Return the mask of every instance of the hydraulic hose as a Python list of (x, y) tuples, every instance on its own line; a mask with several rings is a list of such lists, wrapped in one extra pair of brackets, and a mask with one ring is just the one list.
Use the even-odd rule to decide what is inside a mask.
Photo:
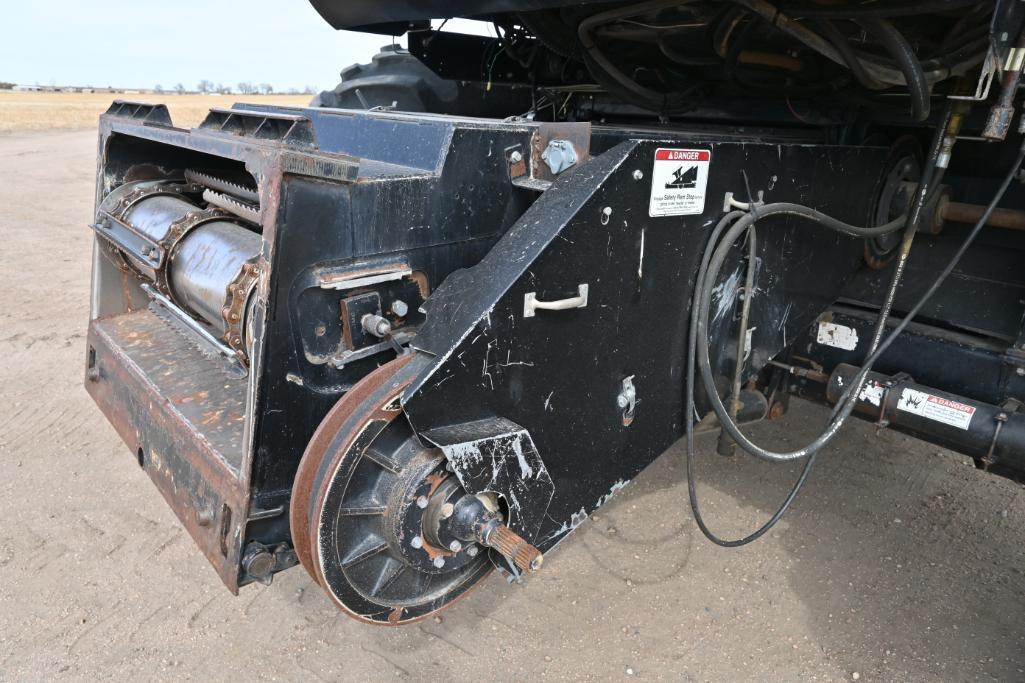
[[(701, 514), (696, 492), (694, 441), (694, 383), (695, 356), (699, 356), (697, 338), (707, 322), (708, 305), (703, 292), (711, 297), (707, 282), (716, 280), (717, 270), (712, 270), (713, 260), (712, 252), (722, 232), (736, 219), (737, 226), (750, 216), (737, 220), (738, 211), (727, 214), (713, 230), (699, 269), (695, 300), (701, 295), (702, 313), (695, 302), (692, 312), (688, 348), (685, 412), (688, 484), (690, 504), (698, 527), (711, 542), (724, 547), (737, 547), (757, 540), (776, 524), (789, 507), (803, 486), (819, 452), (835, 435), (844, 422), (849, 418), (868, 372), (920, 312), (954, 270), (985, 226), (1016, 176), (1025, 159), (1025, 142), (1023, 142), (1017, 158), (985, 211), (948, 264), (902, 320), (865, 360), (861, 370), (838, 401), (831, 414), (829, 426), (812, 444), (798, 451), (808, 456), (799, 478), (782, 504), (765, 524), (754, 532), (738, 540), (721, 539), (708, 528)], [(790, 454), (772, 454), (749, 441), (730, 420), (711, 380), (711, 374), (702, 367), (702, 374), (706, 392), (722, 425), (745, 451), (753, 454), (786, 455)], [(706, 333), (703, 345), (705, 365), (708, 365), (708, 342)], [(880, 324), (885, 325), (885, 318), (880, 317)]]
[(821, 33), (825, 36), (841, 55), (845, 64), (851, 71), (859, 83), (865, 88), (871, 90), (884, 89), (888, 86), (871, 77), (865, 69), (854, 49), (848, 40), (830, 20), (822, 19), (815, 23)]
[(596, 44), (592, 33), (599, 25), (653, 11), (681, 6), (696, 0), (648, 0), (650, 1), (597, 13), (581, 21), (578, 27), (578, 36), (582, 47), (585, 65), (602, 87), (629, 102), (637, 103), (650, 110), (665, 114), (679, 113), (693, 108), (693, 102), (689, 95), (694, 89), (664, 93), (645, 87), (622, 71), (605, 56)]
[[(765, 0), (729, 0), (734, 4), (744, 8), (765, 20), (774, 27), (839, 65), (849, 67), (845, 57), (832, 43), (794, 19), (782, 12), (779, 8)], [(866, 72), (875, 80), (892, 85), (911, 85), (902, 70), (858, 57)], [(924, 72), (925, 82), (930, 83), (941, 81), (971, 68), (981, 62), (984, 57), (984, 53), (966, 59), (958, 64)]]
[(859, 19), (857, 23), (876, 39), (893, 58), (904, 77), (911, 97), (911, 117), (913, 122), (922, 122), (928, 118), (931, 106), (929, 85), (924, 71), (912, 47), (905, 37), (890, 22), (875, 18)]
[[(880, 226), (869, 228), (853, 226), (805, 206), (787, 203), (778, 203), (764, 206), (741, 218), (727, 230), (721, 242), (715, 247), (703, 278), (700, 273), (695, 295), (696, 337), (702, 341), (697, 344), (697, 361), (709, 400), (723, 427), (746, 452), (767, 461), (784, 462), (804, 458), (830, 441), (839, 429), (846, 415), (840, 420), (833, 420), (821, 436), (809, 445), (795, 451), (779, 453), (766, 450), (750, 441), (729, 419), (729, 414), (716, 392), (712, 389), (715, 385), (711, 367), (707, 330), (709, 314), (715, 281), (734, 243), (748, 228), (759, 220), (770, 216), (791, 215), (806, 219), (832, 230), (857, 237), (875, 237), (901, 229), (906, 224), (906, 216)], [(854, 409), (855, 401), (849, 401), (842, 405), (847, 415)]]
[(915, 0), (910, 2), (867, 3), (852, 7), (820, 6), (784, 6), (781, 10), (798, 17), (845, 18), (890, 18), (923, 14), (930, 14), (978, 5), (980, 0)]

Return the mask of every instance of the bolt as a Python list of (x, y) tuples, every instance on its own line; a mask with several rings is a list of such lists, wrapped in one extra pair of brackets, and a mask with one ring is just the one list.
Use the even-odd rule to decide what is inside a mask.
[(200, 526), (204, 527), (208, 526), (212, 523), (214, 516), (212, 510), (206, 509), (199, 512), (197, 516), (197, 522)]
[(514, 164), (523, 161), (523, 155), (519, 150), (515, 150), (511, 152), (509, 157), (509, 161)]
[(391, 306), (391, 311), (397, 316), (401, 318), (406, 316), (408, 312), (409, 308), (407, 304), (403, 300), (396, 299)]
[(454, 505), (451, 503), (446, 503), (441, 507), (440, 515), (442, 519), (447, 519), (453, 515), (454, 509)]
[(1016, 374), (1019, 376), (1025, 376), (1025, 367), (1018, 367), (1016, 370)]
[(641, 170), (637, 169), (638, 170), (634, 170), (632, 176), (635, 181), (639, 181), (643, 179), (644, 175), (644, 174)]
[(421, 494), (416, 501), (417, 505), (420, 509), (424, 509), (428, 506), (429, 502), (427, 496)]
[(476, 557), (479, 553), (479, 547), (475, 544), (469, 547), (466, 552), (468, 556), (472, 557)]
[(628, 408), (629, 403), (629, 399), (624, 393), (620, 393), (617, 397), (617, 406), (622, 409)]
[(458, 553), (462, 548), (462, 544), (457, 540), (453, 540), (449, 545), (449, 550), (453, 552)]
[(410, 544), (413, 548), (418, 549), (422, 548), (423, 544), (423, 539), (419, 535), (413, 537)]
[(442, 568), (445, 564), (445, 558), (440, 556), (434, 558), (433, 565), (437, 568)]
[(373, 314), (367, 314), (362, 317), (361, 322), (365, 331), (377, 337), (382, 338), (391, 333), (391, 323), (386, 319), (381, 316)]
[(611, 217), (612, 213), (612, 208), (607, 206), (602, 209), (602, 216), (607, 219)]

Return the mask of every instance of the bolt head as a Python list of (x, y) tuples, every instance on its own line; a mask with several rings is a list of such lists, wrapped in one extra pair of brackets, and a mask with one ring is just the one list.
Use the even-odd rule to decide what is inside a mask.
[(644, 175), (644, 174), (641, 170), (637, 169), (638, 170), (634, 170), (632, 176), (635, 181), (639, 181), (643, 179)]
[(243, 567), (249, 575), (255, 578), (263, 578), (270, 575), (273, 569), (275, 563), (273, 555), (266, 551), (261, 551), (251, 554), (246, 560)]
[(453, 540), (449, 545), (449, 550), (456, 553), (460, 552), (462, 549), (462, 544), (457, 540)]
[(1025, 376), (1025, 367), (1018, 367), (1016, 370), (1016, 374), (1019, 376)]
[(453, 515), (454, 511), (454, 505), (451, 503), (446, 503), (441, 507), (440, 515), (442, 519), (447, 519)]
[(400, 317), (405, 317), (408, 313), (409, 307), (404, 301), (400, 300), (395, 300), (391, 306), (391, 310), (396, 316)]
[(617, 397), (617, 406), (620, 408), (626, 408), (629, 404), (629, 400), (627, 396), (621, 393)]
[(426, 495), (422, 495), (417, 498), (416, 503), (420, 509), (424, 509), (429, 505), (429, 501)]
[(445, 557), (435, 557), (433, 561), (433, 565), (437, 568), (442, 568), (445, 564)]
[(419, 549), (423, 547), (423, 539), (419, 535), (413, 537), (410, 542), (410, 544), (414, 549)]
[(518, 163), (523, 160), (523, 156), (521, 152), (516, 150), (510, 154), (509, 158), (510, 162), (514, 163)]
[(480, 548), (475, 544), (469, 547), (466, 551), (468, 556), (475, 557), (479, 554)]

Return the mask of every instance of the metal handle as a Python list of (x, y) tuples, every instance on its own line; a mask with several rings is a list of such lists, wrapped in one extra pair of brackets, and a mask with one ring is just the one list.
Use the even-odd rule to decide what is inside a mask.
[(588, 284), (580, 284), (578, 287), (578, 296), (555, 301), (541, 301), (536, 298), (536, 292), (526, 293), (524, 301), (524, 317), (535, 317), (535, 311), (539, 309), (546, 310), (566, 310), (586, 307), (588, 300)]

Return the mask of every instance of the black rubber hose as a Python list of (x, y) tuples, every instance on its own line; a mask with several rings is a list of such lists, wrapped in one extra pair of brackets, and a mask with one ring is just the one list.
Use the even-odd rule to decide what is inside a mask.
[(931, 106), (930, 91), (924, 70), (909, 42), (891, 23), (881, 19), (860, 19), (856, 22), (882, 44), (895, 61), (897, 67), (904, 76), (911, 98), (911, 117), (914, 122), (923, 122), (929, 117)]
[(871, 90), (879, 90), (889, 87), (870, 76), (848, 40), (832, 21), (825, 19), (820, 19), (814, 23), (821, 34), (836, 48), (859, 83), (865, 88)]
[[(818, 454), (828, 439), (812, 450), (796, 483), (780, 507), (764, 525), (751, 534), (739, 540), (726, 540), (717, 536), (707, 527), (701, 514), (696, 492), (694, 460), (694, 362), (697, 355), (697, 337), (700, 328), (696, 300), (693, 306), (688, 345), (688, 370), (686, 384), (686, 429), (688, 488), (691, 508), (700, 530), (711, 542), (724, 547), (735, 547), (745, 545), (758, 539), (776, 524), (789, 507), (803, 486)], [(838, 419), (841, 425), (849, 416), (867, 373), (915, 318), (957, 266), (986, 224), (1025, 161), (1025, 143), (1023, 143), (1016, 160), (984, 213), (948, 264), (915, 305), (872, 354), (864, 361), (862, 369), (833, 409), (830, 424)], [(737, 212), (732, 212), (723, 218), (713, 231), (702, 260), (695, 291), (695, 301), (709, 278), (710, 255), (720, 234), (737, 216)], [(752, 452), (749, 446), (754, 446), (724, 414), (716, 409), (723, 426), (745, 451)], [(706, 381), (706, 391), (715, 406), (718, 396)], [(885, 324), (885, 319), (880, 316), (880, 324)], [(707, 352), (707, 335), (704, 346)], [(713, 273), (711, 282), (717, 278)]]
[(796, 17), (849, 18), (888, 18), (926, 14), (930, 14), (978, 5), (980, 0), (915, 0), (911, 2), (885, 2), (863, 3), (857, 6), (845, 7), (783, 6), (780, 10)]
[[(723, 539), (710, 530), (705, 521), (701, 512), (696, 487), (697, 476), (695, 461), (694, 427), (695, 407), (694, 395), (695, 381), (695, 361), (697, 341), (697, 321), (696, 306), (693, 306), (689, 331), (688, 346), (685, 413), (686, 411), (686, 462), (689, 499), (693, 517), (703, 535), (718, 546), (725, 547), (739, 547), (753, 542), (770, 530), (786, 512), (802, 488), (815, 461), (817, 453), (813, 453), (806, 461), (799, 477), (784, 501), (768, 521), (752, 533), (740, 539), (734, 540)], [(696, 287), (701, 285), (706, 276), (711, 255), (723, 231), (732, 223), (747, 214), (741, 211), (734, 211), (725, 215), (712, 231), (699, 268)]]
[(578, 27), (578, 36), (582, 47), (585, 65), (599, 84), (611, 93), (631, 104), (663, 114), (681, 113), (694, 108), (695, 104), (691, 95), (699, 86), (695, 85), (685, 91), (660, 92), (643, 86), (621, 70), (604, 55), (595, 42), (592, 31), (600, 25), (647, 12), (676, 7), (695, 0), (650, 0), (639, 4), (617, 8), (592, 15), (581, 21)]
[[(880, 226), (871, 228), (857, 227), (835, 219), (809, 207), (788, 203), (778, 203), (760, 207), (737, 221), (726, 233), (722, 240), (715, 248), (710, 259), (707, 274), (697, 284), (694, 303), (697, 318), (695, 334), (698, 339), (696, 358), (709, 400), (722, 425), (745, 451), (761, 459), (776, 462), (788, 462), (806, 457), (829, 442), (836, 434), (846, 416), (832, 420), (824, 432), (812, 443), (800, 449), (787, 452), (772, 452), (758, 446), (745, 437), (731, 422), (721, 399), (714, 390), (715, 383), (712, 374), (707, 330), (710, 309), (715, 283), (733, 244), (757, 221), (770, 216), (793, 215), (819, 224), (831, 230), (857, 237), (875, 237), (901, 229), (906, 223), (906, 217), (902, 217)], [(852, 400), (844, 407), (848, 415), (855, 408)]]

